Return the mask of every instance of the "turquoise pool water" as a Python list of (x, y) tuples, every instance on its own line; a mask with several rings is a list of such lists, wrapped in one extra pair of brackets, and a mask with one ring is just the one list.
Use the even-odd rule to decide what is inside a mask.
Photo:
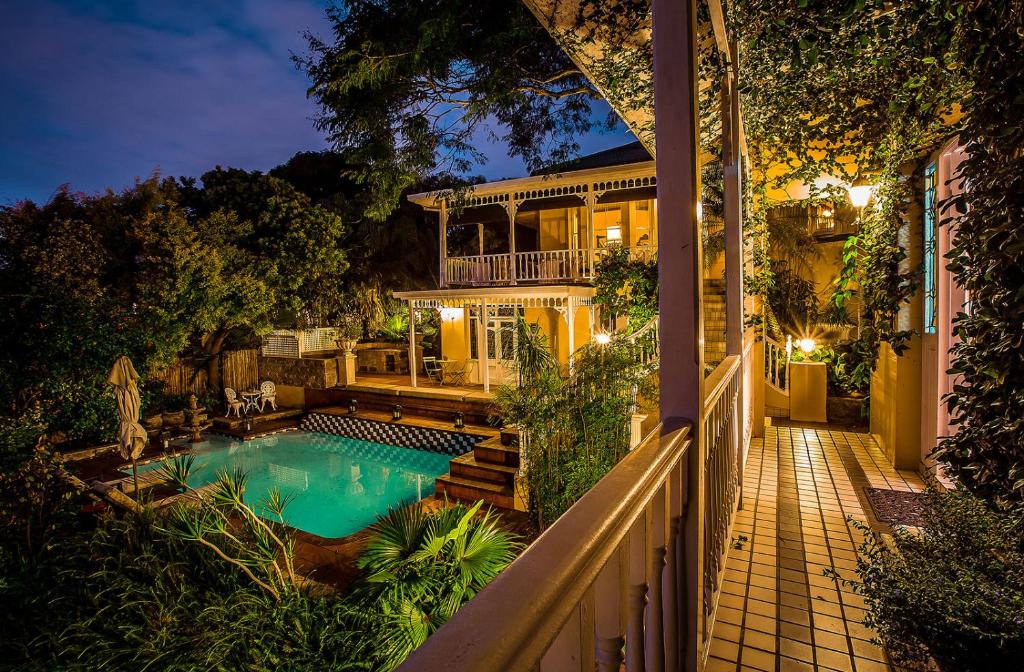
[[(372, 523), (390, 507), (433, 494), (435, 477), (448, 472), (449, 455), (382, 444), (316, 432), (294, 431), (243, 442), (226, 437), (213, 436), (207, 441), (192, 445), (197, 457), (188, 484), (196, 489), (214, 481), (218, 472), (239, 467), (249, 475), (244, 500), (258, 511), (260, 503), (273, 486), (294, 497), (285, 512), (285, 521), (293, 527), (324, 537), (341, 537), (355, 532)], [(158, 462), (139, 469), (159, 469)]]

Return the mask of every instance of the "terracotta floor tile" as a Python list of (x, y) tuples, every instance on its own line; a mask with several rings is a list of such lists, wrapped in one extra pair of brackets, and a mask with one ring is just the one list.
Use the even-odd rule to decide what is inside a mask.
[(775, 654), (744, 646), (742, 649), (742, 657), (741, 661), (744, 666), (748, 666), (766, 672), (774, 672), (775, 668), (776, 655)]
[(779, 654), (809, 663), (813, 663), (813, 647), (807, 643), (787, 638), (781, 638), (779, 641)]
[(853, 672), (853, 666), (852, 661), (849, 655), (828, 649), (815, 647), (815, 655), (818, 666), (833, 670), (840, 672)]
[(753, 630), (746, 630), (743, 635), (743, 646), (755, 648), (773, 653), (776, 651), (776, 636), (773, 634), (768, 634)]

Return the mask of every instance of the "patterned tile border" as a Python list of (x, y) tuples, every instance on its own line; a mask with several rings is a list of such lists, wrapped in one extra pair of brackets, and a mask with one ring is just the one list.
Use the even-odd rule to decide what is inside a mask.
[(305, 418), (300, 426), (302, 430), (319, 432), (360, 439), (377, 443), (399, 446), (457, 456), (467, 453), (478, 443), (487, 437), (480, 435), (446, 431), (432, 428), (401, 424), (396, 424), (356, 417), (318, 413), (311, 413)]

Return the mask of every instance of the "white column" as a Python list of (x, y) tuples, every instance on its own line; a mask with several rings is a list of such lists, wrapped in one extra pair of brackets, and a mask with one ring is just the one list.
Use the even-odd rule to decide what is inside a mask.
[(738, 97), (731, 68), (723, 77), (721, 106), (723, 149), (724, 187), (725, 266), (726, 286), (726, 355), (738, 355), (742, 353), (743, 341), (743, 245), (741, 190), (741, 169), (738, 115)]
[(595, 276), (595, 258), (596, 238), (594, 226), (594, 211), (597, 196), (591, 189), (585, 197), (587, 213), (587, 234), (589, 241), (589, 277)]
[(480, 366), (480, 376), (484, 391), (488, 393), (490, 389), (489, 372), (489, 363), (487, 337), (488, 316), (487, 302), (484, 298), (480, 304), (480, 318), (478, 321), (478, 362)]
[(506, 208), (509, 219), (509, 261), (510, 267), (509, 272), (510, 284), (516, 285), (517, 283), (516, 249), (515, 232), (515, 222), (518, 206), (518, 204), (511, 196)]
[(409, 315), (409, 363), (410, 383), (412, 387), (417, 387), (417, 368), (416, 353), (415, 330), (415, 312), (413, 306), (413, 301), (408, 299)]
[(682, 537), (678, 546), (680, 581), (664, 599), (681, 604), (677, 657), (679, 669), (696, 672), (703, 647), (704, 460), (703, 409), (704, 397), (701, 238), (696, 212), (699, 195), (699, 130), (696, 43), (696, 0), (653, 0), (654, 71), (659, 237), (660, 336), (662, 344), (660, 364), (660, 412), (665, 432), (690, 423), (692, 443), (688, 452), (683, 486)]
[(565, 315), (568, 329), (567, 334), (568, 363), (571, 372), (572, 369), (573, 357), (575, 350), (575, 331), (574, 327), (576, 306), (573, 299), (569, 298), (567, 302), (567, 306), (565, 311)]
[(440, 206), (439, 217), (439, 257), (440, 261), (439, 278), (439, 285), (443, 288), (448, 286), (448, 282), (446, 265), (447, 257), (447, 224), (448, 216), (446, 200), (442, 199)]

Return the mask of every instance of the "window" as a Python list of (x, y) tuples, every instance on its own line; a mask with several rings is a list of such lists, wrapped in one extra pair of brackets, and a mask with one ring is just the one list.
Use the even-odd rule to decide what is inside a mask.
[(933, 162), (926, 167), (924, 175), (923, 248), (923, 264), (924, 268), (923, 289), (924, 307), (923, 326), (925, 334), (937, 334), (937, 325), (936, 240), (937, 231), (936, 200), (936, 164)]

